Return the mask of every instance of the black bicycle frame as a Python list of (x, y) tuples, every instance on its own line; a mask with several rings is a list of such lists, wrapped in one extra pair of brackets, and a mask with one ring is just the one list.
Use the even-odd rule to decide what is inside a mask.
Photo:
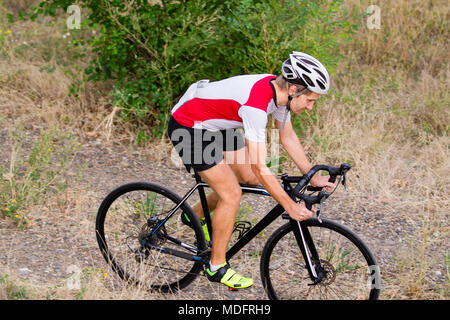
[[(302, 225), (302, 223), (289, 218), (295, 237), (305, 261), (311, 279), (315, 284), (320, 280), (316, 272), (312, 259), (317, 263), (321, 263), (311, 236), (307, 227)], [(226, 253), (226, 259), (229, 260), (255, 237), (281, 215), (286, 211), (280, 204), (278, 204), (269, 212), (255, 225), (242, 236)], [(204, 188), (209, 186), (207, 183), (203, 182), (198, 174), (193, 174), (196, 180), (196, 184), (193, 188), (189, 190), (179, 203), (171, 210), (166, 218), (162, 221), (160, 225), (153, 230), (153, 233), (157, 231), (175, 212), (198, 188), (201, 203), (204, 211), (205, 218), (209, 233), (212, 239), (212, 228), (211, 219)], [(153, 246), (150, 247), (161, 252), (173, 255), (190, 260), (196, 261), (207, 262), (201, 257), (172, 249)], [(242, 192), (267, 196), (271, 196), (263, 187), (241, 185)], [(286, 184), (284, 190), (290, 191)], [(184, 244), (177, 243), (183, 246)]]
[[(276, 205), (268, 214), (247, 232), (227, 251), (226, 258), (228, 260), (230, 259), (263, 230), (269, 225), (285, 211), (281, 205)], [(192, 190), (199, 189), (200, 200), (202, 205), (205, 216), (206, 223), (208, 227), (209, 234), (212, 236), (211, 220), (205, 192), (204, 188), (210, 186), (203, 182), (199, 176), (195, 173), (196, 185)], [(260, 187), (240, 185), (243, 192), (257, 194), (267, 196), (271, 196), (265, 189)], [(192, 192), (189, 190), (188, 194)]]

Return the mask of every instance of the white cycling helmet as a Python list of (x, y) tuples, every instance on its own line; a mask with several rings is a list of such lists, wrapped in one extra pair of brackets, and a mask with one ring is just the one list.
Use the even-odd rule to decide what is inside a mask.
[(311, 91), (320, 94), (325, 94), (329, 90), (330, 84), (330, 78), (328, 72), (323, 64), (315, 58), (305, 53), (294, 51), (290, 55), (290, 56), (282, 65), (282, 75), (287, 82), (304, 86)]

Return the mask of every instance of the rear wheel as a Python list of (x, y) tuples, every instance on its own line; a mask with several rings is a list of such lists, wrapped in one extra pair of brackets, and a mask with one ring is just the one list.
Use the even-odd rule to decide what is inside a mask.
[(266, 243), (262, 253), (260, 271), (264, 287), (270, 299), (306, 300), (310, 299), (314, 300), (369, 299), (377, 299), (379, 295), (380, 281), (378, 267), (373, 256), (365, 244), (352, 232), (346, 228), (330, 220), (322, 219), (322, 224), (316, 218), (301, 222), (309, 231), (319, 256), (319, 261), (313, 261), (317, 273), (323, 278), (318, 284), (312, 284), (306, 264), (295, 238), (292, 226), (289, 222), (276, 230)]
[[(206, 247), (203, 231), (197, 218), (189, 205), (185, 202), (169, 218), (169, 212), (181, 201), (180, 197), (171, 191), (157, 184), (145, 182), (135, 182), (121, 186), (110, 193), (103, 201), (97, 214), (96, 227), (97, 242), (104, 257), (121, 278), (132, 283), (167, 292), (175, 291), (184, 287), (191, 283), (202, 269), (202, 263), (166, 253), (171, 250), (175, 250), (185, 256), (200, 254)], [(192, 223), (191, 228), (182, 223), (180, 216), (184, 212)]]

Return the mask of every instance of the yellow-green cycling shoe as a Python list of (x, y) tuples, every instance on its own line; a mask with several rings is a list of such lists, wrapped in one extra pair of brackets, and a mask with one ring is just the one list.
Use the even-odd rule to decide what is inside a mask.
[[(209, 242), (211, 241), (205, 218), (201, 218), (200, 221), (201, 224), (205, 235), (205, 239), (208, 243)], [(191, 222), (190, 221), (190, 220), (184, 212), (182, 215), (181, 213), (181, 219), (182, 223), (186, 225), (191, 228), (193, 227)]]
[(236, 272), (226, 263), (216, 271), (212, 272), (206, 267), (206, 275), (209, 280), (213, 282), (219, 282), (233, 289), (242, 289), (250, 287), (254, 282), (252, 278), (246, 278), (240, 275)]

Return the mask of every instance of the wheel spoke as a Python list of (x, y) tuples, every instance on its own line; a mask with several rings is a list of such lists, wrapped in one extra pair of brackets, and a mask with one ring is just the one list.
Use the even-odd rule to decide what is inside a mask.
[[(308, 229), (320, 258), (320, 263), (316, 261), (316, 272), (325, 276), (319, 283), (309, 286), (311, 280), (303, 258), (299, 252), (297, 244), (293, 249), (292, 241), (293, 233), (289, 223), (275, 232), (276, 235), (272, 236), (265, 248), (262, 257), (263, 261), (261, 271), (264, 283), (267, 283), (267, 290), (270, 297), (282, 299), (359, 299), (363, 296), (368, 298), (371, 290), (367, 285), (367, 280), (370, 276), (368, 272), (368, 266), (376, 262), (366, 259), (366, 255), (371, 257), (371, 254), (364, 254), (368, 249), (349, 231), (328, 220), (324, 219), (322, 224), (313, 221), (309, 221)], [(265, 268), (265, 260), (270, 261), (271, 267)]]
[(187, 256), (204, 250), (204, 243), (198, 239), (199, 231), (185, 225), (181, 222), (180, 215), (184, 212), (192, 212), (186, 203), (180, 206), (170, 218), (166, 220), (169, 211), (177, 206), (179, 198), (168, 190), (158, 185), (147, 183), (143, 187), (143, 183), (136, 183), (123, 186), (115, 190), (104, 200), (98, 214), (97, 223), (98, 237), (100, 248), (107, 251), (108, 257), (107, 261), (125, 278), (134, 283), (171, 292), (187, 285), (195, 278), (201, 269), (200, 263), (162, 252), (151, 248), (162, 247), (179, 252), (185, 252)]

